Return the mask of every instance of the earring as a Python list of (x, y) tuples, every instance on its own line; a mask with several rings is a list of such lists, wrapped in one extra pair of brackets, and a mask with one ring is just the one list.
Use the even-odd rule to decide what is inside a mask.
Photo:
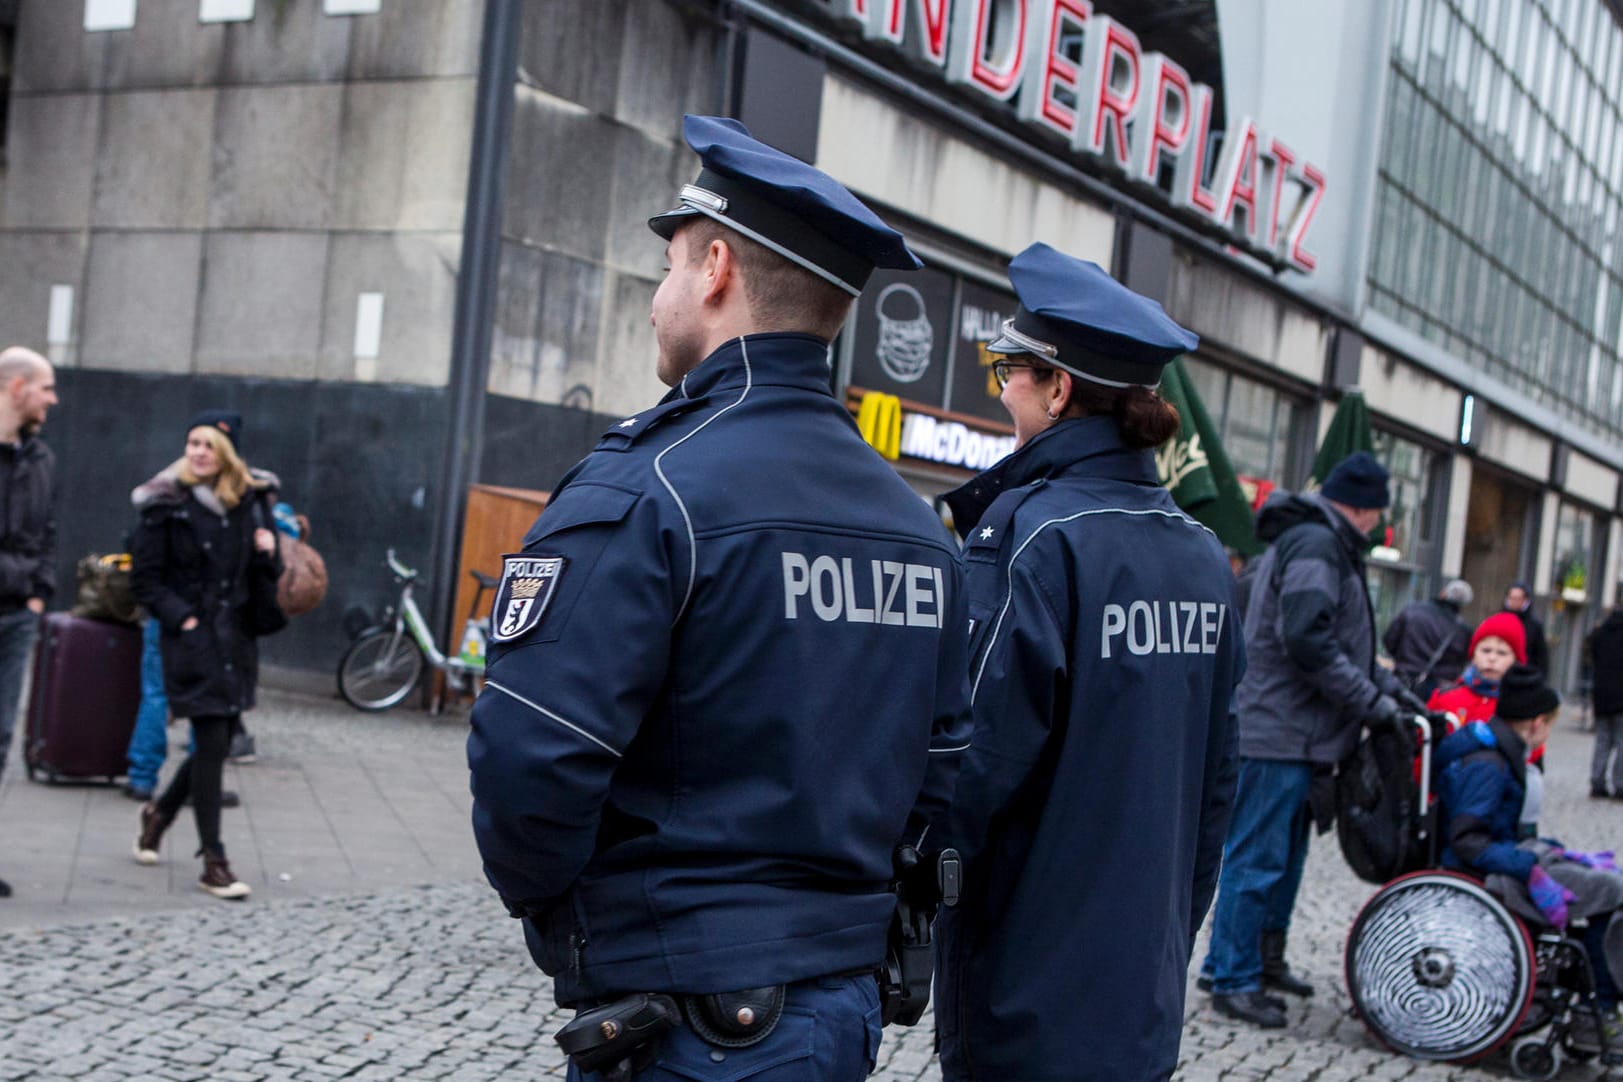
[(1059, 418), (1059, 414), (1053, 410), (1051, 408), (1047, 413), (1048, 418), (1051, 420), (1056, 420)]

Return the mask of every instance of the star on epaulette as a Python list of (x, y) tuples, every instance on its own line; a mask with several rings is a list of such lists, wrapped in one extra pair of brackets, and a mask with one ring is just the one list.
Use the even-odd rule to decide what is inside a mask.
[(996, 530), (992, 527), (989, 526), (981, 530), (981, 539), (984, 540), (990, 539), (994, 534)]
[(630, 428), (636, 425), (638, 418), (632, 417), (621, 422), (618, 426), (620, 428)]

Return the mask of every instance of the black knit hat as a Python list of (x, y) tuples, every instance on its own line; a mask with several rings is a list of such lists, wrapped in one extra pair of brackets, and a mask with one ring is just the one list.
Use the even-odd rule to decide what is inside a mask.
[(1355, 509), (1386, 508), (1390, 503), (1388, 471), (1368, 452), (1360, 451), (1348, 456), (1333, 468), (1321, 487), (1321, 494), (1327, 499)]
[(1526, 721), (1554, 711), (1560, 706), (1560, 695), (1545, 682), (1542, 672), (1531, 666), (1519, 664), (1511, 667), (1501, 679), (1496, 711), (1497, 716), (1508, 722)]
[(187, 427), (187, 433), (200, 426), (214, 427), (228, 438), (239, 455), (242, 453), (242, 419), (240, 414), (227, 410), (214, 409), (202, 411), (191, 419)]

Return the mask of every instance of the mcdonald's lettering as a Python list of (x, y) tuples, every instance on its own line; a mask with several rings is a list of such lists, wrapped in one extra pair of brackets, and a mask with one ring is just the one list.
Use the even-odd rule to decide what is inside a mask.
[(941, 420), (924, 414), (910, 413), (902, 424), (901, 454), (941, 464), (980, 470), (993, 466), (1014, 450), (1014, 437), (977, 432), (958, 422)]

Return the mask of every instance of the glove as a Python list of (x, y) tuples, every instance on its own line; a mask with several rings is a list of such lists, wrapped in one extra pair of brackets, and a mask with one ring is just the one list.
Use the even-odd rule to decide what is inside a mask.
[(1542, 867), (1534, 866), (1527, 882), (1528, 890), (1533, 902), (1545, 919), (1554, 927), (1564, 930), (1568, 920), (1568, 904), (1576, 900), (1576, 895), (1553, 879)]
[(1589, 868), (1602, 871), (1615, 872), (1619, 871), (1613, 851), (1587, 852), (1564, 849), (1559, 851), (1564, 858), (1581, 864)]
[(1411, 713), (1390, 695), (1380, 694), (1369, 709), (1366, 725), (1371, 728), (1386, 726), (1402, 732), (1407, 731)]

